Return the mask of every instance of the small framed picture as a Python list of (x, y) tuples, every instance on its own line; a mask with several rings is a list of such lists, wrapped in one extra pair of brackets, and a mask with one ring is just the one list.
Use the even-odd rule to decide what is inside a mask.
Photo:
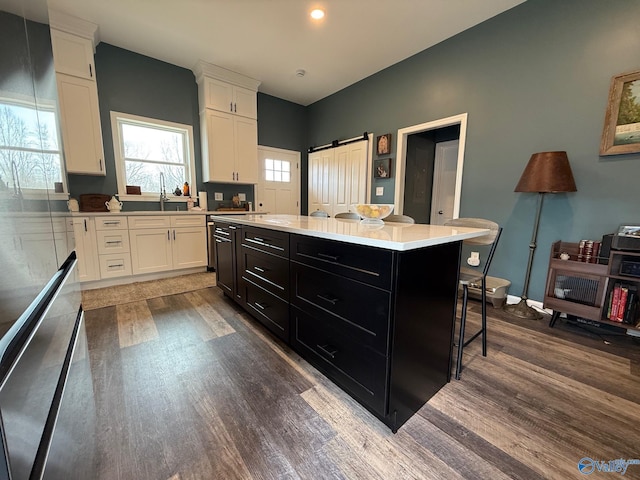
[(377, 144), (377, 155), (385, 155), (390, 153), (391, 137), (391, 133), (383, 135), (377, 137), (376, 146)]
[(374, 178), (390, 178), (391, 174), (391, 158), (386, 158), (384, 159), (379, 159), (374, 161)]

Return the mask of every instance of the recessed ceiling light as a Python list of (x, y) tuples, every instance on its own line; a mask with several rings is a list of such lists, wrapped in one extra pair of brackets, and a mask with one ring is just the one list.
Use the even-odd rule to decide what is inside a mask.
[(324, 10), (320, 9), (315, 9), (311, 11), (310, 16), (314, 19), (318, 20), (323, 18), (325, 15), (325, 14)]

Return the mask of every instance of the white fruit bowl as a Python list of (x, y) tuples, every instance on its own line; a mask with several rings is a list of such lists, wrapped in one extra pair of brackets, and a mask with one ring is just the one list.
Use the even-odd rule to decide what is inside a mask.
[(383, 219), (393, 212), (394, 204), (354, 204), (352, 207), (355, 212), (363, 218), (362, 223), (375, 224), (379, 224), (383, 223)]

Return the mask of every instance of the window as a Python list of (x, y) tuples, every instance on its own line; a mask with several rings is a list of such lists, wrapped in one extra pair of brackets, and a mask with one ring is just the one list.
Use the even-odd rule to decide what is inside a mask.
[[(111, 116), (119, 196), (128, 200), (150, 200), (151, 196), (158, 197), (161, 191), (160, 174), (164, 175), (165, 189), (169, 194), (177, 187), (182, 188), (185, 181), (189, 183), (194, 193), (195, 177), (193, 135), (191, 126), (115, 112), (111, 112)], [(141, 187), (141, 195), (126, 195), (126, 185)]]
[(56, 113), (54, 107), (45, 107), (24, 103), (12, 103), (0, 100), (0, 188), (19, 189), (27, 195), (42, 193), (55, 190), (55, 183), (66, 183), (62, 162), (62, 154), (60, 149), (59, 132)]
[(290, 161), (270, 159), (268, 157), (265, 161), (265, 181), (284, 182), (289, 183), (291, 178), (290, 165)]

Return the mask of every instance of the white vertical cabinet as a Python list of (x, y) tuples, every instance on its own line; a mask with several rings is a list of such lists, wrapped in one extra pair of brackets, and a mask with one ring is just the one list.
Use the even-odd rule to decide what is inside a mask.
[(201, 126), (201, 134), (203, 154), (203, 182), (214, 182), (250, 184), (258, 183), (259, 177), (257, 149), (257, 89), (260, 82), (250, 78), (204, 62), (198, 62), (194, 69), (198, 86)]
[(64, 155), (67, 173), (104, 176), (106, 172), (103, 149), (102, 135), (94, 59), (94, 43), (97, 25), (52, 10), (50, 14), (52, 47), (57, 81)]
[(99, 109), (97, 87), (95, 81), (79, 78), (64, 74), (57, 74), (57, 80), (63, 141), (67, 172), (76, 174), (105, 175), (106, 171), (104, 163), (102, 136)]
[(308, 211), (322, 210), (333, 216), (338, 213), (350, 210), (351, 206), (356, 203), (364, 203), (366, 199), (366, 191), (368, 187), (367, 174), (367, 141), (362, 141), (323, 150), (309, 154)]
[(172, 269), (173, 259), (172, 246), (169, 228), (151, 228), (149, 229), (137, 229), (129, 231), (132, 266), (132, 274), (138, 274), (151, 273), (164, 271)]

